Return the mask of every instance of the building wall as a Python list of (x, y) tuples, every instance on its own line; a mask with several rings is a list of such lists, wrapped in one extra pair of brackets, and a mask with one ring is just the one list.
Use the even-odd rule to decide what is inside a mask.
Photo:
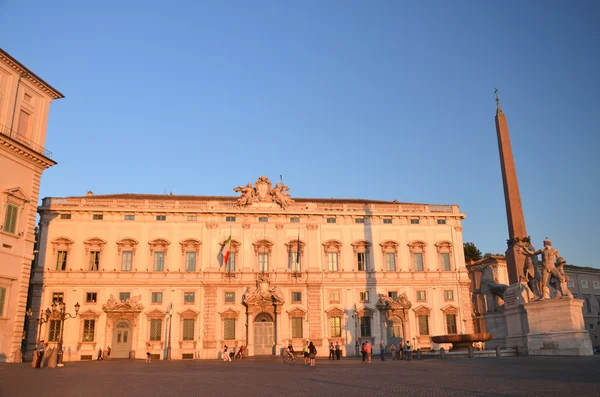
[[(55, 164), (48, 156), (44, 146), (50, 101), (62, 96), (7, 54), (0, 49), (0, 171), (0, 243), (0, 262), (3, 266), (0, 270), (0, 361), (18, 361), (20, 354), (31, 266), (34, 257), (35, 225), (36, 211), (40, 181), (43, 170)], [(16, 226), (11, 219), (10, 208), (16, 208)], [(22, 113), (27, 113), (26, 119), (20, 119)]]
[(565, 266), (565, 272), (571, 279), (568, 284), (569, 289), (576, 298), (584, 300), (583, 309), (584, 321), (594, 347), (600, 346), (600, 333), (599, 329), (600, 325), (600, 269), (596, 269), (592, 268), (575, 266)]
[[(429, 336), (447, 333), (446, 314), (456, 314), (457, 333), (472, 332), (469, 286), (462, 249), (461, 214), (456, 206), (434, 206), (380, 202), (373, 204), (360, 200), (344, 203), (333, 200), (299, 199), (284, 211), (274, 203), (258, 203), (243, 209), (234, 208), (235, 198), (212, 198), (177, 196), (91, 196), (45, 199), (41, 208), (40, 262), (34, 277), (34, 298), (42, 310), (51, 305), (54, 293), (63, 293), (65, 302), (72, 313), (75, 302), (81, 303), (80, 318), (64, 322), (65, 360), (78, 360), (115, 343), (115, 326), (123, 317), (132, 323), (132, 348), (138, 358), (144, 355), (146, 344), (151, 342), (153, 354), (165, 355), (169, 340), (167, 333), (171, 329), (171, 358), (182, 358), (183, 353), (202, 358), (215, 358), (223, 345), (248, 345), (249, 353), (256, 354), (254, 319), (263, 311), (274, 317), (274, 351), (279, 352), (290, 340), (298, 349), (308, 337), (325, 353), (328, 342), (340, 342), (345, 354), (354, 354), (356, 331), (355, 315), (371, 317), (371, 342), (377, 345), (382, 338), (389, 345), (388, 330), (384, 312), (377, 309), (378, 294), (406, 293), (413, 306), (406, 312), (405, 334), (415, 340), (416, 347), (435, 348)], [(242, 296), (256, 289), (260, 276), (268, 276), (270, 288), (278, 287), (284, 302), (276, 307), (245, 306)], [(118, 299), (122, 291), (138, 298), (143, 308), (140, 313), (119, 315), (105, 310), (111, 295)], [(236, 271), (229, 273), (219, 267), (218, 256), (221, 245), (230, 235), (238, 249)], [(123, 241), (126, 237), (136, 241), (131, 272), (121, 270)], [(340, 246), (338, 271), (329, 271), (325, 250), (333, 239)], [(265, 239), (270, 246), (269, 271), (259, 273), (257, 248)], [(420, 241), (424, 256), (424, 271), (414, 271), (409, 243)], [(291, 271), (288, 266), (288, 251), (295, 252), (299, 238), (301, 247), (301, 272)], [(396, 271), (386, 271), (382, 244), (396, 252)], [(85, 319), (95, 319), (94, 340), (84, 344), (82, 330)], [(429, 315), (429, 335), (419, 336), (416, 314)], [(195, 271), (185, 271), (185, 252), (197, 251), (198, 264)], [(183, 341), (183, 319), (195, 319), (193, 340)], [(437, 244), (451, 255), (451, 271), (442, 271)], [(151, 319), (162, 320), (160, 341), (150, 341)], [(357, 270), (357, 252), (363, 249), (367, 241), (367, 271)], [(153, 271), (155, 253), (166, 248), (164, 271)], [(329, 317), (340, 317), (342, 331), (339, 337), (331, 336)], [(66, 270), (56, 270), (57, 257), (60, 250), (69, 250)], [(89, 270), (90, 251), (100, 249), (100, 269)], [(235, 319), (235, 339), (225, 339), (225, 319)], [(292, 339), (292, 320), (302, 317), (302, 336)], [(85, 302), (87, 292), (97, 292), (97, 302)], [(195, 302), (184, 302), (185, 292), (195, 292)], [(232, 303), (225, 302), (225, 292), (236, 292)], [(360, 302), (360, 292), (369, 291), (369, 302)], [(162, 302), (152, 302), (152, 293), (162, 293)], [(48, 324), (44, 324), (40, 334), (48, 340)], [(426, 291), (425, 300), (417, 301), (417, 291)], [(330, 301), (332, 291), (339, 291), (339, 301)], [(292, 292), (300, 292), (300, 301), (292, 302)], [(444, 299), (445, 290), (452, 291), (451, 300)], [(173, 309), (170, 327), (168, 309), (172, 303)], [(235, 222), (226, 222), (226, 216), (235, 216)], [(268, 217), (268, 222), (259, 222), (258, 217)], [(364, 217), (365, 223), (356, 223), (355, 219)], [(337, 223), (328, 223), (326, 218), (335, 218)], [(392, 224), (384, 224), (383, 218), (392, 220)], [(420, 224), (411, 224), (411, 219), (418, 219)], [(156, 220), (164, 214), (166, 221)], [(125, 220), (126, 215), (136, 219)]]

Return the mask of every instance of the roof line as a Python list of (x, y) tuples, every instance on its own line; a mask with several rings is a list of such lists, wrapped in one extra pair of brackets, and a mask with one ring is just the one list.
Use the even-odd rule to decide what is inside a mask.
[(53, 99), (59, 99), (64, 98), (64, 95), (49, 84), (12, 56), (0, 47), (0, 59), (6, 63), (14, 69), (18, 71), (22, 74), (26, 74), (29, 80), (35, 84), (45, 89), (45, 91), (53, 97)]

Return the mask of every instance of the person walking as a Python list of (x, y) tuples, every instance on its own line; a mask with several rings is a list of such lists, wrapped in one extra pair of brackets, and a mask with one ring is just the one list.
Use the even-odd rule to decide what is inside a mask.
[(150, 353), (151, 347), (152, 345), (148, 342), (146, 346), (146, 359), (145, 363), (151, 363), (151, 351)]
[(335, 351), (337, 360), (340, 360), (341, 356), (341, 349), (339, 343), (340, 342), (336, 342)]
[(224, 345), (223, 354), (223, 361), (228, 362), (226, 361), (231, 361), (231, 359), (228, 352), (228, 348), (227, 345)]
[(316, 359), (317, 350), (312, 341), (311, 341), (309, 345), (309, 353), (310, 367), (316, 367), (316, 362), (315, 357)]
[(383, 339), (380, 342), (380, 355), (381, 361), (385, 361), (385, 345)]
[(409, 361), (412, 359), (411, 354), (411, 346), (409, 341), (407, 340), (404, 346), (404, 355), (407, 361)]
[(371, 363), (372, 361), (372, 346), (368, 340), (365, 345), (365, 347), (367, 358), (368, 363)]
[(100, 347), (98, 351), (97, 361), (103, 360), (102, 350)]
[(397, 351), (396, 347), (394, 343), (392, 343), (390, 347), (390, 351), (392, 356), (392, 360), (396, 360), (396, 351)]
[(44, 342), (44, 340), (40, 340), (38, 345), (37, 348), (37, 355), (35, 364), (35, 368), (42, 368), (43, 366), (43, 361), (45, 349)]
[(305, 343), (305, 344), (303, 347), (304, 365), (309, 365), (309, 342), (308, 339)]
[(362, 363), (364, 363), (365, 362), (367, 353), (366, 352), (366, 345), (365, 347), (366, 342), (362, 342), (361, 349)]
[(334, 342), (330, 342), (329, 349), (329, 355), (328, 360), (335, 360), (335, 349), (333, 343)]
[(107, 348), (107, 359), (110, 360), (111, 360), (111, 348), (109, 345)]

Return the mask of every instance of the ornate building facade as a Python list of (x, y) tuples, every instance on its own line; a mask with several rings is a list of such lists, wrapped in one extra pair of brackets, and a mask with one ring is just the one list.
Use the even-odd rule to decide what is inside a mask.
[[(89, 359), (98, 349), (111, 346), (113, 357), (144, 357), (147, 347), (157, 358), (218, 358), (223, 346), (247, 346), (249, 355), (277, 355), (290, 341), (297, 350), (308, 338), (320, 347), (319, 354), (324, 355), (330, 342), (341, 344), (344, 355), (355, 355), (359, 343), (367, 339), (376, 346), (382, 339), (387, 346), (406, 338), (422, 349), (434, 348), (430, 335), (472, 332), (469, 280), (464, 261), (461, 223), (464, 216), (456, 205), (434, 205), (351, 199), (291, 199), (283, 182), (274, 185), (264, 176), (254, 183), (234, 189), (241, 197), (222, 197), (124, 194), (44, 199), (40, 209), (40, 254), (33, 281), (33, 299), (38, 313), (56, 302), (65, 302), (69, 308), (78, 303), (82, 306), (76, 318), (64, 321), (64, 361)], [(58, 343), (61, 322), (49, 320), (38, 331), (47, 342)], [(35, 343), (36, 329), (31, 328), (29, 344)]]
[(52, 87), (6, 52), (0, 49), (0, 361), (20, 362), (31, 264), (34, 258), (35, 222), (41, 176), (44, 170), (56, 164), (52, 159), (52, 153), (45, 149), (46, 130), (51, 102), (55, 99), (63, 98), (62, 94)]

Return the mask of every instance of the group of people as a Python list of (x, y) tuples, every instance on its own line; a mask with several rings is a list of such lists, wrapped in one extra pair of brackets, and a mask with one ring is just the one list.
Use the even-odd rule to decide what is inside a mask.
[[(97, 361), (104, 360), (104, 356), (103, 353), (102, 348), (99, 348), (97, 356)], [(106, 356), (107, 360), (110, 360), (111, 358), (111, 350), (110, 346), (108, 346), (106, 352)]]
[[(392, 360), (403, 360), (401, 359), (411, 360), (411, 346), (409, 341), (407, 339), (406, 343), (399, 342), (397, 347), (392, 343), (390, 347), (390, 351), (392, 356)], [(384, 354), (386, 350), (382, 349), (382, 360), (384, 360)], [(383, 341), (381, 344), (383, 345)]]
[(341, 358), (342, 351), (340, 346), (338, 342), (336, 342), (335, 347), (332, 342), (331, 342), (329, 346), (329, 355), (328, 359), (331, 360), (340, 360)]
[(229, 349), (227, 345), (224, 345), (223, 350), (223, 361), (231, 362), (233, 357), (234, 358), (239, 359), (243, 359), (244, 353), (246, 349), (244, 345), (241, 345), (239, 349), (238, 348), (236, 352), (236, 348), (235, 346), (233, 347), (231, 352), (229, 352)]

